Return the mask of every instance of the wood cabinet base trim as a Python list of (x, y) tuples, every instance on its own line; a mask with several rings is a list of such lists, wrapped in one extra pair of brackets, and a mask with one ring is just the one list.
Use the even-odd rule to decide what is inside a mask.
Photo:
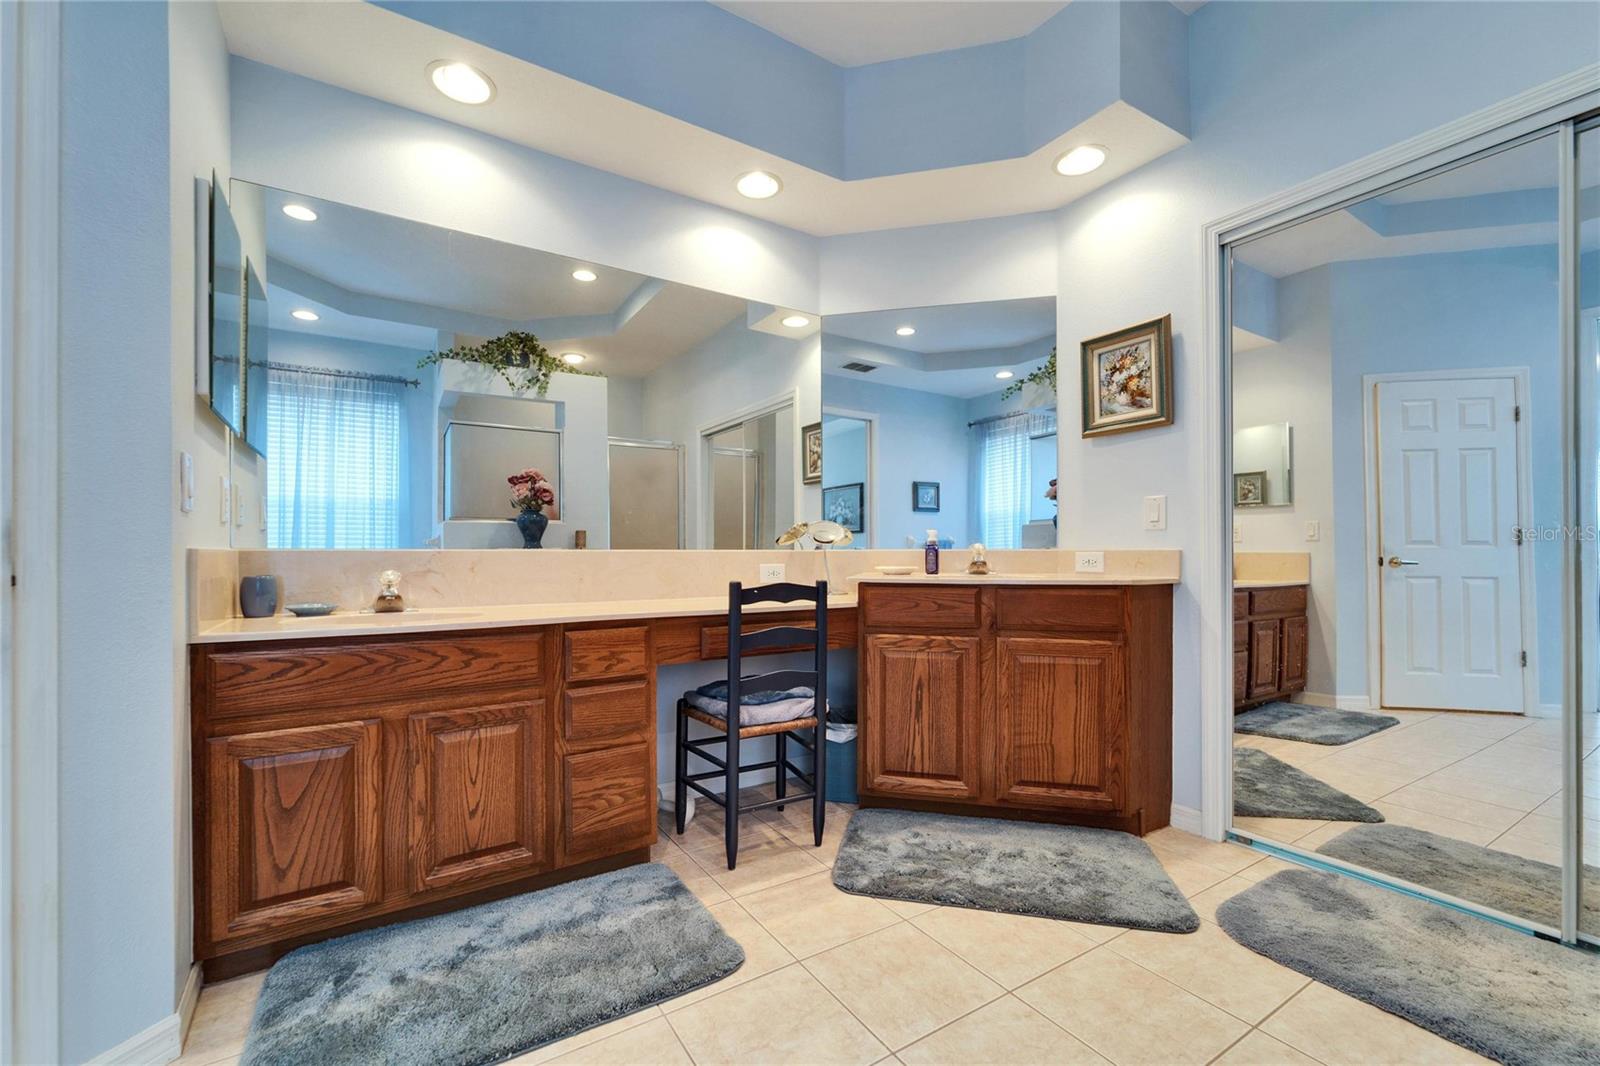
[(645, 847), (561, 869), (443, 898), (392, 912), (373, 916), (260, 946), (215, 956), (202, 961), (204, 978), (209, 983), (265, 969), (295, 948), (368, 929), (431, 916), (481, 904), (650, 861), (650, 849)]
[(859, 806), (863, 809), (877, 808), (897, 809), (972, 817), (1110, 829), (1131, 833), (1142, 836), (1167, 825), (1170, 817), (1147, 817), (1143, 809), (1126, 814), (1107, 813), (1056, 808), (1044, 809), (1009, 806), (981, 806), (968, 803), (916, 799), (860, 793)]

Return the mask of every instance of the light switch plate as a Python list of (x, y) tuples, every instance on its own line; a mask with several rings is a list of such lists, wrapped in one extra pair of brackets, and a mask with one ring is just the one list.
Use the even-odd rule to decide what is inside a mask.
[(1149, 530), (1165, 530), (1167, 526), (1167, 497), (1162, 495), (1144, 497), (1144, 529)]
[(267, 531), (267, 496), (264, 494), (260, 496), (258, 516), (259, 522), (259, 531), (263, 532)]
[(763, 583), (784, 581), (786, 573), (786, 564), (778, 563), (764, 563), (759, 565), (759, 581)]
[(219, 520), (224, 525), (228, 525), (232, 519), (232, 487), (230, 478), (226, 475), (220, 475), (220, 503)]
[(1085, 573), (1103, 573), (1105, 569), (1104, 552), (1076, 552), (1075, 557), (1075, 571)]
[(187, 452), (180, 452), (180, 510), (184, 513), (190, 513), (195, 509), (196, 501), (196, 493), (194, 459), (192, 454)]
[(1320, 541), (1320, 522), (1316, 520), (1308, 520), (1305, 524), (1305, 540), (1309, 542)]
[(1232, 538), (1234, 544), (1243, 544), (1243, 532), (1242, 528), (1239, 524), (1235, 523), (1233, 527)]
[(236, 485), (233, 490), (233, 510), (234, 526), (241, 527), (245, 524), (245, 503), (241, 489)]

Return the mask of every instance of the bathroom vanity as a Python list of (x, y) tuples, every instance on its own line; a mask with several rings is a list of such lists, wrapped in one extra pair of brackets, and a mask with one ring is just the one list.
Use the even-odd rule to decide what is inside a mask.
[[(516, 624), (518, 609), (380, 617), (353, 615), (321, 620), (234, 620), (197, 637), (191, 649), (196, 954), (212, 977), (259, 968), (298, 944), (402, 917), (414, 917), (646, 860), (656, 836), (656, 668), (663, 664), (722, 658), (727, 652), (726, 615), (703, 603), (657, 600), (525, 608), (527, 624)], [(829, 613), (830, 647), (855, 646), (855, 604), (844, 600)], [(807, 625), (809, 612), (772, 611), (746, 626)]]
[(860, 586), (859, 693), (859, 789), (862, 804), (1091, 825), (1145, 834), (1168, 824), (1171, 804), (1172, 579), (1096, 579), (1090, 575), (958, 576), (863, 579)]
[(1309, 651), (1308, 583), (1302, 582), (1236, 581), (1233, 593), (1233, 686), (1236, 711), (1292, 696), (1306, 688)]

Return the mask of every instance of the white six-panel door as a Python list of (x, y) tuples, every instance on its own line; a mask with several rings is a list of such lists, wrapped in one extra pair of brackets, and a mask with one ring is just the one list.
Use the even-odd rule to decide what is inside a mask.
[(1515, 534), (1519, 511), (1515, 378), (1507, 377), (1463, 377), (1378, 382), (1376, 390), (1380, 557), (1368, 560), (1379, 572), (1383, 706), (1523, 712), (1521, 570)]

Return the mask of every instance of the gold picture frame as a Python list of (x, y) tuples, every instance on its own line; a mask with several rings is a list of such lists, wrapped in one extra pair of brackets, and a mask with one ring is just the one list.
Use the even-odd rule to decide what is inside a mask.
[(1083, 437), (1093, 437), (1169, 425), (1174, 422), (1171, 345), (1171, 314), (1082, 342), (1081, 351)]
[(803, 426), (801, 435), (802, 483), (806, 485), (820, 484), (823, 476), (822, 463), (823, 439), (821, 421)]

